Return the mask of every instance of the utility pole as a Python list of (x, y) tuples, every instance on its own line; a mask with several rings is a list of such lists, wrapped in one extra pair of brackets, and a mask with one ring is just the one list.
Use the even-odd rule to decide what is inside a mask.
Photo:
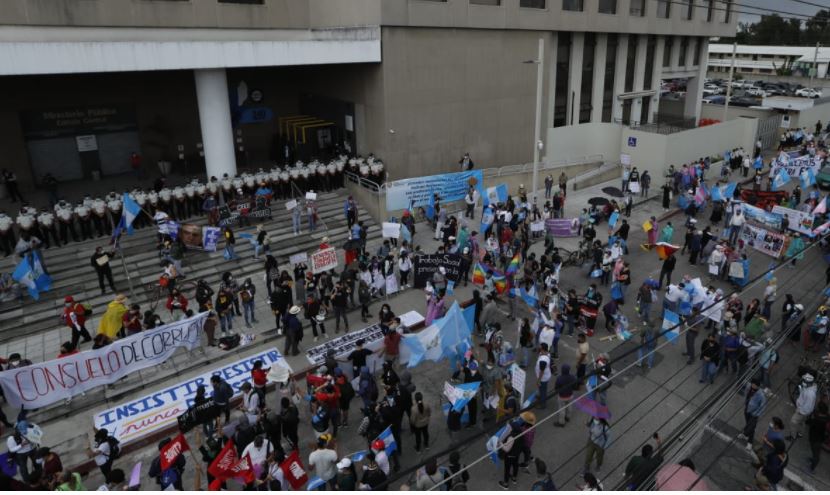
[(541, 121), (542, 101), (544, 57), (544, 39), (540, 38), (538, 42), (537, 75), (536, 100), (535, 119), (535, 124), (534, 128), (535, 134), (535, 138), (533, 144), (533, 165), (532, 188), (534, 205), (536, 203), (538, 180), (538, 170), (541, 147), (540, 133)]
[(723, 116), (722, 122), (726, 122), (729, 104), (729, 100), (731, 96), (736, 56), (737, 42), (734, 42), (733, 45), (732, 58), (731, 62), (728, 82), (727, 86), (726, 99), (725, 97)]
[(820, 42), (817, 42), (814, 54), (813, 67), (810, 73), (810, 88), (813, 89), (813, 82), (814, 78), (817, 74), (818, 70), (817, 60), (820, 46)]

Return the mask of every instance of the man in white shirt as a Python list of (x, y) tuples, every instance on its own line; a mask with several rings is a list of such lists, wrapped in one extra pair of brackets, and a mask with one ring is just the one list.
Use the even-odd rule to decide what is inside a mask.
[(323, 436), (318, 438), (316, 450), (309, 455), (308, 467), (314, 469), (316, 474), (320, 479), (329, 484), (331, 491), (336, 489), (335, 483), (337, 472), (337, 468), (338, 456), (336, 451), (328, 448), (328, 440)]
[(741, 209), (736, 209), (730, 220), (729, 244), (733, 246), (735, 245), (742, 227), (745, 222), (745, 218)]
[(251, 466), (261, 466), (264, 472), (268, 467), (268, 458), (270, 454), (274, 452), (274, 447), (270, 441), (265, 439), (263, 435), (261, 434), (256, 436), (252, 442), (246, 446), (241, 455), (240, 458), (244, 458), (246, 455), (250, 455)]
[(549, 346), (544, 343), (540, 343), (540, 350), (535, 369), (537, 380), (537, 398), (539, 405), (539, 409), (545, 409), (547, 396), (548, 383), (552, 377), (551, 360), (548, 350), (549, 350)]
[(555, 329), (551, 326), (546, 324), (541, 330), (539, 334), (539, 344), (546, 344), (549, 350), (553, 346), (553, 342), (555, 337)]
[(13, 433), (7, 440), (7, 450), (13, 457), (15, 462), (20, 470), (22, 481), (29, 482), (29, 464), (30, 460), (34, 464), (34, 459), (35, 449), (33, 444), (29, 442), (18, 429), (14, 429)]

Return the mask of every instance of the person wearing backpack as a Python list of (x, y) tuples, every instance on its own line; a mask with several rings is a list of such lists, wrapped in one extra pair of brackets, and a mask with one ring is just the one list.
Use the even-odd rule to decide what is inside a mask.
[[(415, 488), (420, 491), (426, 491), (443, 483), (447, 477), (447, 470), (443, 466), (439, 467), (435, 458), (433, 457), (427, 461), (423, 469), (418, 472)], [(446, 490), (445, 485), (440, 489)]]
[(460, 454), (456, 451), (452, 451), (449, 456), (449, 465), (447, 468), (447, 479), (444, 490), (449, 491), (466, 491), (466, 484), (469, 479), (469, 474), (465, 466), (460, 461)]
[(548, 473), (545, 462), (538, 458), (535, 458), (535, 463), (537, 475), (537, 480), (532, 485), (530, 489), (532, 491), (557, 491), (557, 487), (553, 481), (550, 473)]
[[(151, 463), (148, 476), (155, 479), (161, 490), (168, 490), (171, 485), (178, 491), (183, 491), (182, 476), (186, 463), (186, 458), (181, 454), (179, 454), (171, 467), (164, 470), (161, 467), (161, 455), (156, 456)], [(159, 442), (158, 447), (160, 453), (167, 444), (172, 441), (169, 437)]]
[(82, 336), (85, 344), (93, 339), (85, 326), (86, 319), (88, 315), (86, 309), (82, 303), (76, 302), (72, 296), (66, 296), (64, 309), (62, 319), (65, 325), (70, 328), (72, 335), (71, 342), (76, 349)]
[(498, 482), (499, 486), (503, 489), (508, 489), (510, 480), (516, 485), (519, 466), (519, 456), (524, 447), (524, 442), (522, 438), (515, 438), (521, 433), (523, 420), (517, 420), (510, 423), (501, 436), (498, 441), (498, 455), (504, 462), (504, 475), (503, 480)]
[(120, 449), (119, 442), (114, 437), (110, 436), (107, 429), (102, 428), (95, 431), (94, 438), (95, 447), (90, 446), (87, 450), (89, 456), (94, 458), (95, 463), (99, 468), (105, 478), (111, 470), (114, 461), (120, 453)]
[(299, 419), (299, 412), (297, 408), (288, 397), (282, 397), (281, 402), (281, 408), (280, 417), (283, 437), (287, 439), (293, 448), (297, 448), (299, 443), (298, 435)]

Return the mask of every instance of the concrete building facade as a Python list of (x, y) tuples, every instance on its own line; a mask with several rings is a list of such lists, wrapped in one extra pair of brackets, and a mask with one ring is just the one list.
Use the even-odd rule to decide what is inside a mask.
[[(781, 75), (806, 77), (813, 76), (821, 79), (829, 77), (828, 68), (830, 64), (830, 48), (826, 47), (804, 46), (774, 46), (752, 45), (738, 45), (735, 49), (735, 73), (745, 77), (750, 77), (754, 75)], [(709, 71), (720, 76), (727, 77), (732, 63), (733, 45), (711, 43), (709, 47)]]
[[(242, 169), (283, 165), (285, 144), (290, 144), (290, 159), (326, 156), (345, 141), (356, 154), (373, 153), (384, 160), (390, 179), (452, 171), (463, 152), (469, 152), (480, 167), (530, 162), (533, 152), (536, 65), (522, 63), (536, 58), (539, 38), (544, 39), (542, 129), (591, 122), (651, 123), (658, 112), (660, 81), (675, 78), (688, 78), (684, 117), (697, 119), (700, 113), (700, 92), (707, 65), (708, 37), (734, 34), (737, 20), (730, 3), (690, 0), (5, 0), (0, 15), (0, 148), (2, 166), (15, 170), (23, 187), (34, 185), (49, 170), (65, 181), (128, 171), (130, 152), (140, 152), (146, 165), (164, 159), (184, 174), (222, 175)], [(545, 149), (548, 157), (567, 151)]]

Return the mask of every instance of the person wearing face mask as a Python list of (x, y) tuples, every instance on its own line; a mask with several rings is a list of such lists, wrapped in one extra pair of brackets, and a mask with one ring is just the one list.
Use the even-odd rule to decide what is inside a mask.
[(71, 342), (76, 349), (82, 336), (84, 339), (84, 343), (90, 342), (92, 338), (85, 326), (87, 313), (85, 307), (80, 303), (75, 301), (72, 296), (66, 296), (64, 309), (62, 318), (64, 323), (72, 332)]
[(805, 420), (810, 417), (815, 409), (817, 398), (817, 388), (814, 376), (809, 373), (805, 373), (802, 377), (801, 383), (798, 387), (799, 393), (796, 403), (796, 410), (790, 420), (790, 434), (786, 439), (790, 441), (803, 436), (800, 429)]

